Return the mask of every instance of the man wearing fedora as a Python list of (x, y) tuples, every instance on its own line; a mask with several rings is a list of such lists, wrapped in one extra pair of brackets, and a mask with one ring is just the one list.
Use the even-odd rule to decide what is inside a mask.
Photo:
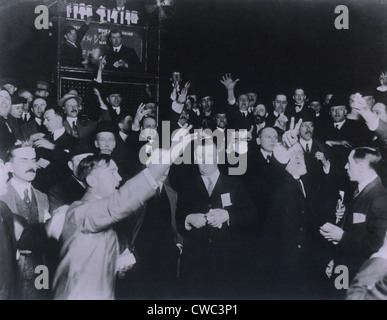
[(70, 94), (66, 94), (59, 100), (59, 105), (63, 108), (66, 118), (63, 123), (65, 129), (67, 133), (78, 139), (82, 139), (89, 142), (92, 137), (95, 128), (96, 122), (89, 119), (85, 116), (80, 117), (82, 98), (76, 95)]

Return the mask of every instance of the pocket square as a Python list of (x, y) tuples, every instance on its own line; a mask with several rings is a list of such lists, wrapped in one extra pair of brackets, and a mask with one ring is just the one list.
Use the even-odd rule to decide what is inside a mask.
[(366, 215), (362, 213), (353, 213), (353, 222), (354, 224), (363, 223), (366, 221)]

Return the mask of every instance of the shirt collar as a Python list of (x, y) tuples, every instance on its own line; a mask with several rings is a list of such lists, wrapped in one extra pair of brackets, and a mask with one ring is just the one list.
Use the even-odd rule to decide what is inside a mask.
[(125, 11), (125, 7), (117, 7), (117, 10), (120, 11)]
[(338, 125), (338, 129), (340, 130), (342, 126), (343, 126), (346, 121), (346, 119), (342, 120), (344, 121), (334, 123), (334, 125), (335, 129)]
[(301, 137), (299, 138), (299, 142), (305, 151), (306, 147), (307, 144), (309, 147), (309, 149), (310, 151), (312, 146), (313, 140), (311, 139), (308, 141), (304, 139)]
[(117, 47), (113, 47), (113, 51), (117, 51), (117, 49), (119, 53), (122, 47), (122, 43), (121, 45)]
[(38, 125), (41, 126), (43, 122), (43, 120), (37, 117), (35, 117), (35, 120)]
[(65, 128), (63, 127), (59, 129), (57, 129), (57, 130), (53, 132), (53, 138), (55, 142), (59, 137), (63, 135), (65, 131)]
[(76, 125), (77, 121), (77, 118), (75, 117), (67, 117), (66, 119), (71, 126), (73, 125), (74, 122)]
[(284, 113), (279, 113), (275, 111), (273, 111), (273, 114), (277, 117), (278, 117)]
[(378, 176), (376, 173), (374, 173), (372, 174), (360, 183), (358, 185), (358, 189), (360, 193), (368, 184), (369, 184), (375, 180)]
[(267, 159), (267, 156), (273, 157), (272, 156), (273, 153), (271, 152), (269, 152), (261, 148), (260, 147), (260, 151), (264, 158), (265, 159)]
[(21, 199), (24, 199), (24, 192), (27, 188), (28, 191), (28, 194), (31, 200), (32, 193), (31, 192), (31, 183), (22, 181), (14, 178), (12, 178), (10, 182), (11, 184), (17, 192)]
[(119, 134), (123, 141), (127, 141), (126, 140), (128, 137), (128, 135), (121, 131), (119, 131)]
[(201, 177), (204, 182), (204, 183), (207, 188), (208, 184), (208, 178), (210, 178), (213, 184), (214, 187), (218, 179), (220, 174), (219, 169), (217, 169), (214, 173), (209, 176), (204, 176), (202, 175)]
[(121, 107), (119, 106), (117, 107), (113, 107), (113, 109), (116, 113), (118, 116), (121, 112)]

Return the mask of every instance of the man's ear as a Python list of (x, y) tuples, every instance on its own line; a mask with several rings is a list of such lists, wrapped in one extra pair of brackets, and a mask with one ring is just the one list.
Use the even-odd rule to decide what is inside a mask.
[(71, 171), (75, 170), (74, 169), (74, 165), (72, 161), (68, 161), (68, 163), (67, 163), (69, 168), (70, 168)]
[(258, 136), (256, 139), (257, 145), (261, 145), (261, 140)]
[(5, 166), (9, 172), (13, 173), (14, 172), (13, 168), (13, 164), (11, 162), (7, 162), (6, 161)]
[(124, 126), (122, 122), (119, 122), (118, 125), (121, 130), (123, 130), (123, 126)]
[(97, 140), (94, 140), (94, 144), (96, 148), (99, 148)]
[(94, 176), (89, 174), (86, 178), (86, 181), (87, 185), (91, 187), (91, 188), (95, 186), (97, 182), (96, 181), (95, 177)]

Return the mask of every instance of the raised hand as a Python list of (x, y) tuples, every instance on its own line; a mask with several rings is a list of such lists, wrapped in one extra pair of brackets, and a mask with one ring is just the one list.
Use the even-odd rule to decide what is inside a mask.
[(238, 81), (240, 81), (240, 79), (232, 80), (230, 72), (229, 74), (225, 74), (220, 81), (227, 89), (227, 90), (231, 90), (234, 89), (235, 86)]
[(188, 90), (190, 86), (190, 84), (188, 81), (181, 90), (180, 94), (178, 95), (177, 102), (183, 104), (186, 102), (187, 98)]
[(148, 115), (150, 112), (150, 110), (144, 110), (146, 104), (142, 103), (141, 102), (136, 112), (135, 119), (136, 122), (140, 122), (144, 116)]
[(298, 139), (299, 129), (302, 123), (302, 119), (299, 119), (299, 120), (295, 126), (295, 120), (292, 116), (290, 123), (290, 125), (289, 130), (284, 133), (282, 139), (282, 143), (283, 143), (285, 147), (289, 148), (296, 144), (298, 141)]

